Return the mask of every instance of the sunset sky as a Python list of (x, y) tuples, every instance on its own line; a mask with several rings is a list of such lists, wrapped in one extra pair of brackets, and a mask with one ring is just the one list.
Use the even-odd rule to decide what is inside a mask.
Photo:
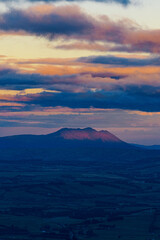
[(92, 1), (72, 0), (68, 1), (52, 0), (40, 1), (36, 0), (24, 1), (18, 1), (2, 0), (0, 4), (0, 136), (19, 134), (43, 134), (52, 132), (63, 127), (92, 127), (96, 129), (107, 129), (125, 141), (143, 144), (160, 144), (160, 20), (160, 0), (102, 0)]

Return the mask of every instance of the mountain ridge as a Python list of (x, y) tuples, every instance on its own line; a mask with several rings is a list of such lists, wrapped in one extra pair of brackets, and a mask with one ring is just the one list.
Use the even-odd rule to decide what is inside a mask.
[(26, 137), (37, 138), (41, 138), (45, 137), (45, 138), (49, 137), (56, 138), (61, 138), (65, 140), (84, 140), (95, 141), (100, 140), (103, 142), (113, 142), (126, 143), (113, 134), (106, 130), (102, 130), (98, 131), (92, 128), (88, 128), (90, 127), (86, 128), (62, 128), (57, 131), (53, 132), (54, 133), (44, 134), (35, 135), (33, 134), (25, 134), (8, 136), (0, 137), (1, 140), (4, 139), (22, 138), (28, 138)]
[(55, 132), (48, 134), (44, 135), (17, 135), (5, 137), (0, 137), (0, 161), (8, 160), (13, 162), (14, 161), (19, 161), (24, 162), (23, 160), (31, 161), (39, 159), (41, 161), (48, 161), (53, 163), (51, 164), (60, 164), (64, 165), (69, 164), (73, 165), (82, 166), (86, 165), (90, 166), (94, 165), (99, 166), (103, 166), (107, 164), (120, 163), (126, 162), (127, 163), (148, 157), (155, 157), (160, 156), (160, 151), (150, 150), (145, 149), (137, 147), (123, 141), (108, 131), (104, 130), (97, 131), (97, 130), (90, 128), (77, 129), (73, 128), (62, 128)]
[(124, 142), (117, 137), (111, 133), (109, 131), (105, 130), (98, 131), (92, 128), (88, 128), (90, 127), (86, 128), (62, 128), (59, 130), (53, 133), (49, 134), (46, 135), (48, 136), (52, 136), (61, 137), (67, 140), (89, 140), (93, 141), (100, 140), (104, 142)]

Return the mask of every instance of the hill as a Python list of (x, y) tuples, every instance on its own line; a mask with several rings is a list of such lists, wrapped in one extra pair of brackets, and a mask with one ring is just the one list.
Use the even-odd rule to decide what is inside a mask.
[(137, 147), (127, 143), (123, 141), (111, 133), (105, 130), (99, 131), (91, 128), (77, 129), (63, 128), (58, 131), (50, 134), (44, 135), (21, 135), (5, 137), (0, 138), (0, 160), (22, 160), (32, 160), (51, 161), (56, 164), (90, 164), (103, 165), (109, 162), (128, 162), (151, 156), (151, 157), (155, 157), (159, 156), (160, 150), (150, 150)]
[(44, 239), (48, 240), (52, 239), (59, 240), (80, 240), (85, 239), (89, 240), (120, 239), (126, 240), (131, 239), (140, 240), (153, 239), (159, 239), (160, 233), (160, 213), (159, 208), (160, 196), (159, 192), (160, 186), (160, 151), (147, 149), (139, 146), (134, 146), (123, 141), (107, 131), (97, 131), (91, 128), (79, 129), (71, 129), (65, 128), (51, 134), (45, 135), (25, 135), (6, 137), (0, 138), (0, 166), (1, 172), (0, 181), (0, 239), (8, 240), (13, 239), (40, 240)]

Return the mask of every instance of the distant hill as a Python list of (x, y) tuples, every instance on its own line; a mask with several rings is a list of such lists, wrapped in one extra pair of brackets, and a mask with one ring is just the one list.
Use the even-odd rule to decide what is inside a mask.
[(134, 146), (145, 149), (156, 150), (160, 150), (160, 145), (148, 145), (150, 146), (146, 145), (135, 144), (131, 144)]
[(96, 129), (89, 128), (79, 129), (81, 128), (76, 129), (68, 128), (63, 128), (58, 131), (54, 133), (48, 135), (48, 136), (59, 137), (60, 137), (67, 140), (84, 140), (95, 141), (100, 140), (103, 142), (121, 143), (122, 143), (122, 140), (121, 140), (114, 135), (109, 132), (105, 130), (99, 131), (94, 130)]
[(13, 147), (32, 147), (30, 148), (39, 147), (50, 147), (54, 148), (56, 146), (61, 146), (62, 142), (64, 144), (70, 145), (70, 147), (77, 145), (83, 145), (83, 143), (87, 144), (88, 145), (93, 145), (98, 144), (107, 146), (111, 147), (113, 144), (113, 146), (122, 147), (130, 147), (132, 146), (124, 142), (118, 138), (114, 135), (107, 131), (101, 130), (103, 131), (96, 131), (95, 129), (89, 128), (80, 129), (80, 128), (76, 129), (68, 128), (63, 128), (55, 132), (50, 134), (44, 135), (18, 135), (6, 137), (1, 137), (0, 140), (0, 148)]
[(39, 159), (45, 161), (51, 161), (60, 164), (98, 164), (102, 164), (109, 162), (128, 162), (151, 156), (160, 156), (160, 150), (150, 150), (141, 148), (125, 142), (120, 139), (106, 130), (98, 131), (94, 129), (90, 128), (78, 129), (67, 128), (63, 128), (58, 131), (50, 134), (44, 135), (20, 135), (5, 137), (0, 137), (0, 160), (32, 160)]

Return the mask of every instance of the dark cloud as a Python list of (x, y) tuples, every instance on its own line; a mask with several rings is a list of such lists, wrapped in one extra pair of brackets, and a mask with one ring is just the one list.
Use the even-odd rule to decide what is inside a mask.
[[(54, 6), (48, 4), (46, 8), (41, 5), (36, 5), (26, 9), (16, 10), (18, 9), (11, 8), (9, 12), (1, 14), (0, 27), (2, 34), (8, 33), (12, 32), (12, 34), (27, 34), (31, 35), (42, 36), (51, 40), (55, 38), (82, 40), (89, 43), (89, 42), (96, 43), (100, 41), (103, 43), (113, 43), (116, 45), (110, 48), (110, 51), (122, 51), (147, 52), (160, 53), (160, 30), (145, 30), (141, 28), (131, 21), (125, 19), (125, 21), (118, 21), (116, 22), (110, 19), (106, 16), (100, 16), (99, 18), (95, 18), (82, 11), (79, 7), (75, 5), (58, 6)], [(97, 49), (106, 51), (106, 46), (101, 45), (96, 45), (91, 47)], [(85, 44), (80, 45), (78, 43), (74, 48), (79, 46), (81, 48), (86, 48)], [(126, 3), (126, 1), (122, 1), (122, 3)], [(61, 48), (68, 46), (65, 45)]]
[[(0, 29), (4, 31), (13, 31), (15, 32), (24, 31), (30, 34), (34, 34), (38, 36), (44, 36), (50, 39), (60, 35), (65, 36), (78, 35), (82, 34), (84, 35), (93, 27), (92, 24), (91, 19), (90, 19), (81, 12), (80, 12), (78, 7), (75, 6), (75, 8), (69, 7), (58, 7), (56, 12), (52, 8), (53, 12), (49, 14), (41, 14), (37, 16), (38, 15), (35, 8), (30, 11), (33, 13), (26, 12), (22, 10), (19, 10), (11, 9), (11, 11), (6, 13), (2, 15), (3, 20), (0, 23)], [(69, 14), (64, 14), (65, 10), (70, 10)], [(77, 12), (77, 17), (76, 15)]]
[[(104, 2), (108, 3), (113, 2), (125, 5), (125, 6), (131, 3), (131, 1), (129, 0), (90, 0), (93, 1), (100, 2)], [(43, 2), (48, 3), (62, 1), (64, 0), (42, 0), (44, 1)], [(82, 2), (86, 0), (65, 0), (63, 1), (70, 2)], [(42, 2), (43, 1), (38, 0), (28, 0), (28, 2)], [(13, 0), (3, 0), (3, 2), (13, 2)]]
[[(90, 88), (90, 84), (94, 86), (94, 84), (90, 83), (87, 87), (87, 84), (85, 87), (85, 83), (89, 78), (91, 81), (92, 77), (89, 73), (84, 74), (84, 73), (80, 74), (62, 75), (63, 76), (57, 75), (51, 75), (31, 74), (23, 74), (11, 69), (3, 69), (5, 70), (0, 70), (0, 89), (15, 90), (22, 90), (36, 88), (42, 88), (48, 90), (53, 90), (62, 91), (67, 92), (65, 91), (73, 92), (80, 88), (81, 92), (85, 90), (85, 88)], [(115, 73), (112, 77), (116, 77)], [(111, 74), (108, 75), (112, 76)]]
[(124, 74), (124, 75), (116, 73), (115, 74), (108, 72), (85, 72), (80, 75), (84, 76), (82, 75), (88, 75), (88, 74), (92, 76), (90, 77), (97, 78), (103, 78), (101, 79), (105, 78), (109, 78), (117, 80), (122, 79), (128, 76)]
[(118, 43), (118, 44), (123, 42), (126, 36), (126, 32), (129, 30), (135, 30), (135, 26), (129, 22), (125, 21), (114, 22), (105, 16), (99, 18), (95, 18), (82, 11), (79, 7), (75, 5), (63, 6), (54, 6), (47, 5), (46, 9), (41, 5), (37, 5), (24, 10), (19, 10), (12, 8), (8, 12), (1, 14), (0, 30), (7, 32), (12, 32), (24, 34), (24, 33), (38, 36), (42, 36), (47, 38), (51, 40), (59, 37), (64, 38), (81, 39), (92, 42), (97, 40), (113, 42)]
[[(137, 43), (133, 43), (132, 45), (132, 43), (128, 45), (124, 45), (112, 47), (111, 46), (110, 51), (129, 52), (127, 53), (140, 52), (153, 53), (157, 54), (155, 53), (160, 53), (160, 42), (155, 40), (157, 37), (156, 36), (154, 37), (148, 41), (147, 40), (147, 39), (142, 41), (142, 42), (138, 40), (138, 36), (137, 39)], [(152, 32), (151, 35), (152, 37)]]
[(14, 70), (10, 69), (3, 69), (1, 70), (0, 71), (0, 88), (3, 89), (22, 90), (29, 88), (41, 87), (45, 85), (51, 84), (52, 78), (49, 76), (45, 76), (38, 74), (23, 74), (19, 73)]
[[(98, 87), (103, 88), (106, 84), (104, 80), (106, 78), (111, 80), (114, 79), (118, 80), (126, 77), (126, 75), (112, 74), (114, 73), (104, 72), (94, 73), (90, 72), (86, 72), (77, 74), (65, 75), (59, 76), (61, 75), (52, 75), (30, 74), (23, 74), (11, 69), (3, 69), (5, 70), (0, 70), (0, 88), (2, 89), (15, 90), (24, 90), (30, 88), (30, 89), (35, 88), (43, 88), (47, 90), (54, 90), (68, 92), (66, 91), (73, 92), (82, 91), (86, 91), (91, 88)], [(99, 79), (99, 83), (95, 83), (94, 81), (95, 77)]]
[(90, 57), (82, 57), (77, 60), (80, 62), (90, 63), (97, 64), (102, 64), (115, 65), (126, 66), (124, 67), (131, 66), (160, 66), (160, 59), (159, 57), (153, 58), (137, 59), (139, 58), (127, 58), (111, 56), (92, 56)]
[(0, 70), (0, 89), (15, 90), (22, 90), (36, 88), (43, 88), (49, 90), (61, 90), (61, 88), (64, 92), (66, 90), (64, 89), (72, 91), (74, 83), (75, 87), (82, 83), (81, 82), (81, 81), (82, 75), (85, 79), (85, 75), (77, 74), (65, 75), (59, 76), (61, 75), (48, 75), (20, 73), (15, 70), (9, 69), (3, 69), (5, 70)]
[(135, 110), (150, 112), (156, 112), (160, 111), (160, 88), (154, 87), (144, 86), (138, 87), (140, 86), (134, 86), (130, 85), (130, 86), (123, 88), (120, 87), (113, 91), (100, 91), (94, 92), (90, 91), (83, 93), (42, 93), (35, 96), (31, 96), (28, 102), (29, 104), (33, 104), (38, 105), (42, 107), (54, 107), (59, 106), (73, 108), (88, 108), (92, 107), (97, 108), (112, 109)]
[[(36, 74), (23, 74), (9, 69), (5, 69), (0, 71), (0, 89), (7, 89), (24, 90), (28, 88), (42, 88), (48, 90), (57, 90), (60, 92), (49, 92), (45, 91), (39, 94), (21, 94), (14, 96), (8, 96), (5, 100), (2, 96), (2, 100), (7, 103), (8, 102), (25, 104), (17, 106), (13, 104), (5, 107), (5, 105), (1, 107), (1, 111), (8, 111), (11, 109), (15, 111), (34, 111), (33, 106), (37, 107), (68, 107), (72, 109), (79, 108), (88, 108), (92, 107), (96, 108), (115, 109), (136, 110), (150, 112), (155, 112), (160, 111), (160, 92), (159, 75), (136, 75), (130, 76), (112, 75), (108, 73), (95, 73), (95, 76), (89, 73), (58, 76), (58, 75), (51, 76)], [(154, 82), (152, 82), (152, 78), (154, 78)]]

